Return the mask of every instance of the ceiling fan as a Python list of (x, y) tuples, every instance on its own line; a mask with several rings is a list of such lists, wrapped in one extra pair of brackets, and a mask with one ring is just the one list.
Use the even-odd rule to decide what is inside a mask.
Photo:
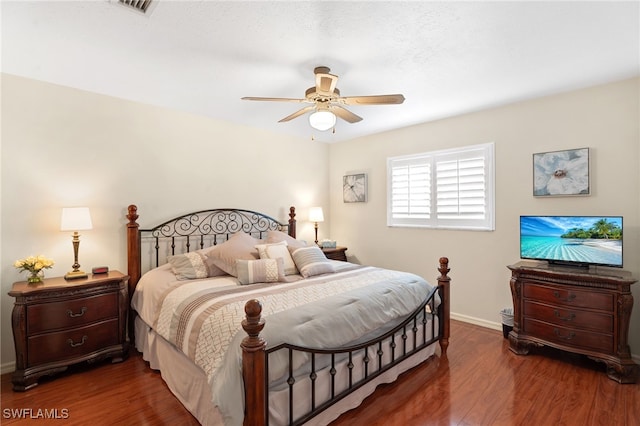
[(399, 104), (403, 103), (405, 99), (402, 94), (359, 96), (342, 97), (337, 87), (338, 76), (330, 74), (330, 68), (323, 66), (314, 68), (315, 80), (315, 86), (306, 90), (304, 98), (243, 97), (242, 100), (267, 101), (294, 102), (311, 104), (278, 121), (287, 122), (306, 113), (311, 112), (309, 117), (310, 125), (317, 130), (324, 131), (334, 127), (338, 117), (350, 123), (355, 123), (361, 121), (361, 117), (346, 109), (343, 105), (376, 105)]

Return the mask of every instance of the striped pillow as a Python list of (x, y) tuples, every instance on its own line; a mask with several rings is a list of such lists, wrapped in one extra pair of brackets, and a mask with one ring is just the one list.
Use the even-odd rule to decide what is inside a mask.
[(335, 272), (334, 264), (329, 261), (319, 247), (315, 246), (297, 248), (292, 251), (292, 257), (301, 275), (306, 278), (309, 277), (322, 274)]
[(237, 277), (241, 285), (268, 282), (276, 282), (284, 280), (284, 268), (282, 258), (275, 259), (248, 260), (238, 259), (236, 262)]
[(194, 252), (171, 256), (167, 259), (171, 266), (173, 272), (178, 280), (183, 280), (198, 279), (222, 275), (225, 273), (214, 265), (207, 261), (207, 257), (201, 251)]

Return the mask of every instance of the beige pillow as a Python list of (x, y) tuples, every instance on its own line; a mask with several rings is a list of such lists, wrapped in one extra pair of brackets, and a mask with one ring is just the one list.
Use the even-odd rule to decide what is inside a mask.
[(213, 259), (209, 256), (218, 246), (212, 246), (196, 251), (205, 255), (205, 262), (209, 271), (209, 277), (213, 277), (218, 276), (227, 275), (227, 272), (226, 272), (214, 264)]
[(294, 261), (301, 275), (306, 278), (309, 277), (322, 274), (335, 272), (335, 266), (326, 257), (320, 248), (315, 246), (297, 248), (291, 252)]
[(208, 258), (212, 260), (213, 264), (230, 275), (237, 277), (236, 260), (255, 260), (259, 258), (258, 252), (255, 247), (259, 242), (259, 240), (244, 232), (239, 232), (232, 235), (228, 240), (221, 244), (216, 246), (214, 250), (209, 253)]
[(172, 271), (178, 280), (183, 280), (203, 278), (208, 277), (208, 272), (205, 260), (205, 256), (199, 253), (193, 252), (194, 253), (189, 253), (167, 257), (168, 262), (171, 266)]
[(286, 241), (289, 247), (294, 249), (307, 246), (306, 242), (295, 239), (287, 234), (281, 231), (268, 231), (267, 234), (266, 242), (270, 244), (277, 243), (282, 241)]
[(287, 242), (283, 240), (279, 242), (271, 244), (260, 244), (255, 246), (261, 259), (277, 259), (279, 258), (283, 260), (284, 268), (284, 275), (290, 275), (297, 274), (298, 270), (289, 252)]
[(178, 280), (198, 279), (203, 278), (225, 275), (226, 273), (215, 265), (208, 259), (203, 250), (197, 251), (168, 257), (167, 261), (171, 266), (172, 271)]
[(237, 277), (241, 285), (257, 283), (273, 282), (284, 281), (283, 265), (283, 261), (281, 257), (276, 259), (270, 259), (248, 260), (239, 259), (236, 261)]

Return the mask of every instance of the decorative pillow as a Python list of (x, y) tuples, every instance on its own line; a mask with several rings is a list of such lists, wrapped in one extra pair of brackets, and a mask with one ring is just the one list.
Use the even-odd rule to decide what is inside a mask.
[(284, 264), (284, 275), (290, 275), (297, 274), (298, 270), (288, 250), (288, 245), (286, 241), (281, 241), (281, 242), (270, 244), (260, 244), (255, 246), (261, 259), (282, 259)]
[(201, 251), (197, 251), (168, 257), (168, 262), (171, 266), (172, 271), (178, 280), (183, 280), (204, 278), (226, 274), (225, 272), (213, 265)]
[(245, 260), (241, 259), (236, 260), (237, 277), (241, 285), (266, 282), (276, 282), (284, 280), (283, 265), (283, 261), (281, 257), (276, 259)]
[(209, 253), (208, 258), (211, 259), (213, 264), (230, 275), (237, 277), (236, 260), (240, 259), (245, 260), (255, 260), (259, 258), (258, 252), (254, 246), (260, 241), (245, 232), (238, 232), (222, 244), (218, 245)]
[(335, 267), (326, 257), (320, 248), (316, 246), (310, 246), (308, 247), (303, 247), (292, 250), (292, 257), (301, 275), (305, 278), (326, 273), (331, 273), (335, 272)]
[(306, 242), (295, 239), (287, 234), (281, 231), (268, 231), (267, 234), (266, 242), (270, 244), (277, 243), (285, 240), (290, 248), (294, 249), (307, 246)]
[(214, 264), (212, 256), (211, 258), (210, 255), (213, 251), (217, 249), (217, 246), (211, 246), (213, 247), (208, 247), (204, 249), (199, 250), (196, 252), (204, 254), (205, 258), (205, 262), (209, 271), (209, 277), (213, 277), (227, 275), (229, 274)]

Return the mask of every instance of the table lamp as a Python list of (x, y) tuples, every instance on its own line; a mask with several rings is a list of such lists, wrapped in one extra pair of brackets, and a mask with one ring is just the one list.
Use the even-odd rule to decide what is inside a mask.
[(321, 207), (311, 207), (309, 210), (309, 221), (314, 222), (315, 234), (315, 240), (316, 246), (318, 243), (318, 222), (324, 222), (323, 211)]
[(89, 208), (85, 207), (78, 207), (74, 208), (62, 208), (61, 227), (61, 231), (73, 231), (72, 242), (74, 253), (74, 259), (73, 270), (67, 273), (64, 277), (67, 280), (69, 280), (88, 277), (88, 274), (80, 270), (80, 265), (78, 262), (78, 254), (80, 241), (78, 231), (92, 229), (92, 225)]

